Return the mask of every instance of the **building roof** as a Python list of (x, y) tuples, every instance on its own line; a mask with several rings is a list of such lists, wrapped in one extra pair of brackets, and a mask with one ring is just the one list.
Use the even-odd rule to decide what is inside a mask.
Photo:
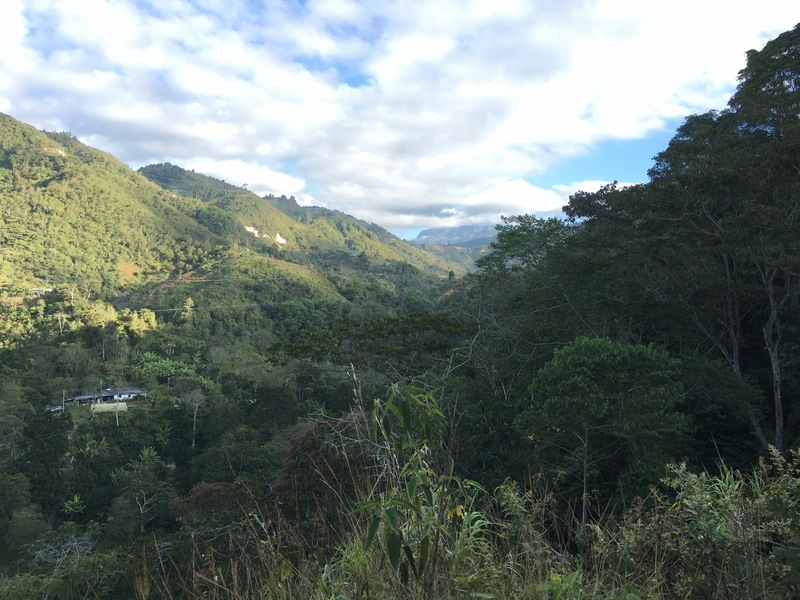
[(146, 391), (140, 388), (136, 387), (122, 387), (118, 388), (106, 388), (101, 391), (102, 396), (123, 395), (146, 395)]

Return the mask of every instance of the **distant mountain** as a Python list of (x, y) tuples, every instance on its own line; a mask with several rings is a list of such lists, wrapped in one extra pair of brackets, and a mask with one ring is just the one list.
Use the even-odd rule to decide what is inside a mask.
[(292, 198), (267, 196), (262, 198), (246, 189), (167, 163), (142, 167), (140, 173), (166, 190), (200, 200), (206, 204), (202, 218), (215, 231), (231, 234), (235, 231), (244, 236), (244, 243), (271, 246), (284, 259), (303, 264), (311, 264), (326, 269), (338, 266), (359, 268), (368, 265), (378, 272), (387, 268), (391, 270), (401, 263), (430, 275), (446, 276), (450, 270), (464, 271), (459, 265), (418, 248), (398, 238), (379, 226), (355, 218), (342, 212), (319, 207), (302, 207)]
[(469, 271), (475, 268), (475, 261), (488, 251), (490, 243), (496, 239), (496, 232), (494, 226), (486, 225), (464, 225), (466, 226), (433, 228), (422, 231), (411, 243), (449, 262), (458, 264), (462, 269)]
[(415, 245), (433, 244), (444, 245), (452, 245), (467, 248), (472, 248), (480, 246), (486, 246), (494, 240), (496, 236), (496, 232), (493, 225), (465, 225), (456, 227), (444, 227), (428, 229), (423, 231), (418, 234), (417, 238), (411, 241)]

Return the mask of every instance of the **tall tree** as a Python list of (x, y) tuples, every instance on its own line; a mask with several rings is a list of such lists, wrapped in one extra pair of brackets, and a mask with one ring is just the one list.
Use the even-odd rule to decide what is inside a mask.
[(533, 456), (546, 474), (563, 483), (562, 490), (579, 489), (581, 523), (586, 525), (589, 515), (589, 506), (593, 493), (598, 493), (609, 499), (612, 490), (639, 492), (656, 477), (666, 463), (676, 458), (687, 431), (687, 420), (675, 408), (683, 390), (676, 378), (678, 363), (663, 350), (650, 346), (624, 344), (601, 338), (580, 338), (556, 351), (552, 360), (536, 372), (531, 390), (530, 406), (518, 418), (518, 427), (531, 442)]
[(775, 445), (780, 449), (784, 447), (783, 348), (788, 324), (785, 320), (787, 309), (797, 302), (797, 277), (800, 272), (799, 241), (797, 223), (800, 218), (800, 23), (793, 28), (767, 43), (761, 51), (751, 50), (747, 53), (747, 65), (739, 74), (739, 85), (729, 104), (736, 114), (741, 136), (745, 138), (754, 171), (754, 180), (760, 184), (755, 200), (743, 216), (752, 227), (756, 241), (753, 260), (768, 302), (767, 318), (762, 327), (764, 341), (770, 360), (775, 421)]
[(800, 26), (768, 43), (761, 51), (749, 51), (747, 65), (740, 73), (740, 84), (727, 110), (688, 117), (665, 151), (656, 156), (650, 183), (631, 192), (610, 187), (591, 194), (574, 194), (565, 212), (582, 223), (580, 232), (590, 248), (614, 256), (613, 271), (625, 288), (640, 290), (627, 310), (632, 320), (652, 319), (642, 331), (684, 352), (692, 346), (720, 354), (738, 377), (758, 375), (763, 363), (767, 364), (774, 432), (769, 440), (755, 408), (751, 412), (752, 427), (764, 447), (771, 443), (781, 450), (785, 445), (785, 370), (787, 341), (793, 342), (798, 297), (797, 276), (800, 271), (798, 220), (800, 216)]

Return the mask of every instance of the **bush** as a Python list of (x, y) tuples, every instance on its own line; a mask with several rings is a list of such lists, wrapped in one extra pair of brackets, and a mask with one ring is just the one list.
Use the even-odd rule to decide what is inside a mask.
[(648, 593), (667, 598), (718, 598), (763, 599), (797, 597), (800, 569), (800, 494), (800, 453), (795, 452), (788, 462), (775, 451), (771, 466), (764, 465), (749, 475), (733, 471), (722, 465), (718, 476), (690, 473), (684, 465), (674, 466), (663, 483), (671, 495), (654, 489), (646, 500), (641, 500), (614, 530), (594, 530), (597, 537), (593, 550), (593, 567), (597, 576), (609, 587), (616, 588), (631, 584)]

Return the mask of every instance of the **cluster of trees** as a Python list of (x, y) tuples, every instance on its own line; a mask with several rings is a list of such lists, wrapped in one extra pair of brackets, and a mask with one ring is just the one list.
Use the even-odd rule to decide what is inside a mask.
[[(152, 598), (467, 597), (791, 597), (800, 572), (797, 508), (797, 366), (800, 361), (800, 256), (800, 25), (749, 55), (727, 110), (689, 117), (655, 162), (648, 183), (573, 195), (561, 220), (522, 215), (504, 219), (492, 248), (469, 277), (434, 277), (413, 251), (381, 246), (386, 233), (333, 211), (300, 207), (286, 199), (263, 201), (246, 191), (169, 165), (148, 166), (142, 173), (172, 188), (149, 195), (155, 212), (171, 197), (185, 235), (170, 256), (133, 249), (113, 259), (163, 265), (162, 280), (95, 282), (73, 267), (74, 282), (32, 293), (15, 265), (0, 277), (0, 502), (0, 594), (19, 598), (92, 596)], [(47, 173), (75, 168), (64, 162), (103, 163), (124, 186), (138, 181), (63, 133), (38, 137), (11, 121), (16, 133), (5, 131), (0, 176), (4, 236), (18, 207), (32, 199), (49, 211)], [(85, 406), (50, 415), (43, 410), (69, 392), (116, 384), (142, 385), (149, 396), (123, 414), (91, 414)], [(242, 224), (272, 227), (280, 221), (292, 243), (284, 249), (241, 235)], [(25, 136), (35, 139), (39, 151), (22, 156)], [(40, 251), (21, 245), (15, 263)], [(72, 151), (48, 154), (48, 139)]]
[[(651, 469), (668, 456), (710, 469), (721, 458), (739, 467), (772, 445), (781, 452), (797, 443), (796, 416), (792, 401), (800, 390), (793, 366), (797, 364), (800, 197), (800, 28), (772, 40), (762, 51), (751, 51), (728, 109), (689, 117), (663, 152), (656, 156), (649, 183), (628, 187), (607, 186), (595, 193), (576, 193), (565, 208), (566, 219), (539, 219), (527, 215), (505, 219), (492, 253), (478, 262), (481, 270), (465, 293), (474, 295), (477, 352), (495, 412), (490, 421), (473, 417), (491, 412), (467, 410), (474, 431), (495, 452), (509, 429), (530, 433), (533, 443), (517, 463), (526, 470), (542, 460), (562, 476), (582, 469), (584, 498), (590, 489), (623, 488), (626, 476), (652, 483), (658, 478)], [(513, 445), (485, 466), (501, 477), (515, 460)], [(595, 474), (587, 489), (587, 468)], [(643, 470), (642, 460), (654, 461)]]

